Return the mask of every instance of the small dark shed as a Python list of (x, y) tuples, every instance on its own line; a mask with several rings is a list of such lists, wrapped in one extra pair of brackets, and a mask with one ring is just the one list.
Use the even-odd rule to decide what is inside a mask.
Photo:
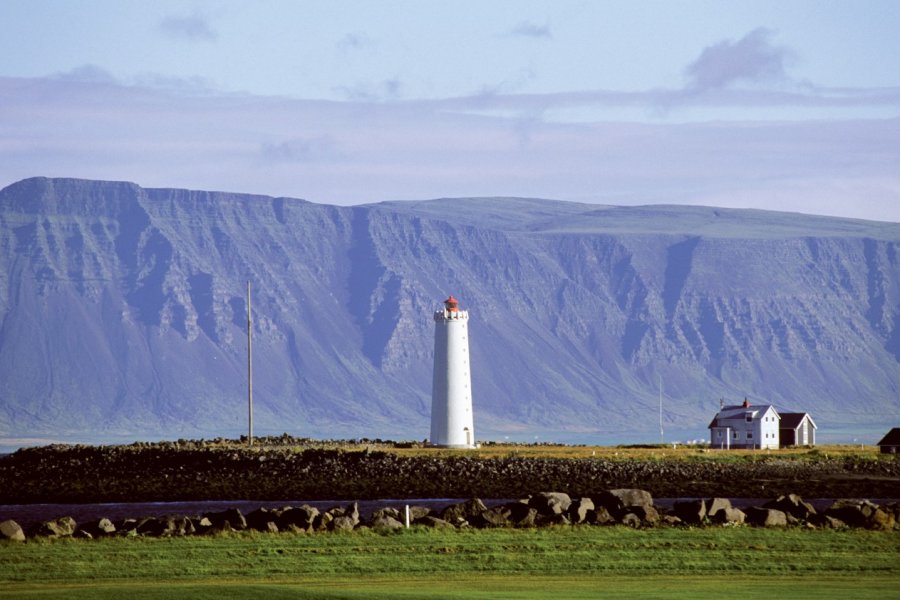
[(816, 431), (817, 427), (812, 418), (808, 413), (779, 413), (781, 417), (779, 428), (780, 447), (801, 446), (814, 446), (816, 443)]
[(900, 453), (900, 428), (893, 428), (879, 441), (877, 445), (880, 446), (881, 453), (892, 454)]

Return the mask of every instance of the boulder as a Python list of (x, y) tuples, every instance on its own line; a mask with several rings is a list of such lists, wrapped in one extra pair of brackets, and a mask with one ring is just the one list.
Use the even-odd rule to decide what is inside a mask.
[(320, 512), (315, 518), (313, 524), (313, 529), (316, 531), (322, 531), (329, 530), (331, 523), (335, 517), (331, 513), (326, 511), (327, 512)]
[(257, 531), (266, 532), (271, 532), (273, 525), (276, 532), (278, 530), (277, 524), (279, 516), (277, 512), (266, 508), (259, 508), (246, 515), (245, 520), (248, 527)]
[(6, 520), (1, 522), (0, 523), (0, 540), (4, 539), (13, 541), (22, 542), (26, 541), (26, 537), (23, 529), (15, 520)]
[(374, 510), (371, 516), (371, 520), (373, 520), (384, 517), (389, 517), (395, 519), (399, 521), (403, 519), (399, 510), (395, 508), (391, 507), (385, 507)]
[(612, 515), (621, 521), (622, 517), (633, 507), (653, 508), (652, 494), (644, 490), (629, 488), (623, 489), (616, 489), (605, 491), (598, 497), (593, 498), (595, 505), (604, 507)]
[(37, 528), (35, 532), (36, 536), (59, 537), (66, 537), (71, 536), (75, 533), (76, 527), (76, 521), (71, 517), (66, 516), (55, 519), (42, 522)]
[(163, 537), (182, 536), (194, 534), (196, 530), (193, 523), (189, 517), (181, 515), (168, 515), (161, 517), (151, 517), (141, 520), (136, 528), (136, 532), (140, 535), (155, 537)]
[(401, 529), (405, 525), (395, 518), (387, 515), (383, 515), (372, 519), (370, 526), (374, 529)]
[(631, 527), (636, 528), (641, 527), (642, 521), (640, 517), (634, 513), (629, 511), (624, 513), (620, 520), (621, 524)]
[(595, 510), (589, 510), (586, 515), (585, 522), (589, 524), (602, 525), (614, 524), (616, 520), (610, 512), (604, 507), (595, 507)]
[(299, 507), (290, 507), (285, 509), (279, 517), (277, 523), (279, 530), (300, 531), (311, 532), (319, 512), (317, 508), (307, 505), (303, 505)]
[(589, 511), (593, 511), (595, 508), (594, 501), (590, 498), (585, 497), (572, 501), (568, 510), (568, 515), (571, 522), (577, 524), (585, 522)]
[(775, 509), (759, 507), (751, 507), (744, 510), (747, 522), (755, 526), (772, 527), (786, 526), (788, 522), (786, 513)]
[(838, 499), (826, 511), (826, 515), (838, 519), (851, 527), (868, 527), (875, 513), (880, 508), (869, 500), (849, 499)]
[(480, 499), (475, 498), (465, 502), (448, 506), (443, 509), (440, 514), (440, 518), (454, 525), (458, 525), (463, 521), (467, 522), (471, 525), (478, 526), (482, 523), (481, 515), (488, 509)]
[(706, 518), (717, 522), (721, 522), (716, 520), (716, 515), (719, 511), (733, 508), (729, 499), (716, 497), (706, 501)]
[(427, 507), (419, 506), (410, 506), (410, 521), (416, 521), (423, 518), (431, 513), (431, 509)]
[(353, 530), (358, 524), (358, 520), (346, 515), (334, 517), (330, 524), (331, 531), (346, 531)]
[(427, 515), (416, 521), (416, 524), (439, 529), (444, 528), (451, 528), (454, 526), (452, 524), (442, 519), (435, 517), (431, 515)]
[(225, 529), (226, 521), (230, 529), (239, 531), (247, 528), (247, 522), (245, 517), (239, 509), (235, 508), (231, 508), (224, 511), (204, 514), (210, 521), (214, 529)]
[(702, 499), (690, 500), (675, 502), (673, 506), (673, 513), (683, 522), (689, 524), (701, 524), (707, 516), (706, 502)]
[(711, 520), (716, 523), (723, 524), (743, 524), (746, 520), (746, 515), (742, 510), (728, 506), (728, 507), (717, 510), (712, 516)]
[(560, 492), (540, 492), (529, 499), (529, 505), (537, 510), (539, 514), (544, 516), (565, 514), (571, 505), (571, 499), (568, 494)]
[(114, 535), (117, 531), (116, 527), (108, 518), (102, 518), (87, 523), (82, 526), (81, 530), (91, 535), (92, 538)]
[(482, 513), (475, 523), (470, 523), (474, 526), (484, 528), (490, 528), (509, 527), (513, 525), (511, 518), (511, 510), (503, 506), (497, 506), (488, 509)]
[(660, 520), (660, 516), (656, 508), (652, 505), (648, 506), (633, 506), (628, 508), (628, 513), (636, 515), (644, 525), (656, 525)]
[(802, 521), (809, 520), (810, 516), (816, 514), (815, 508), (810, 504), (803, 501), (801, 497), (795, 494), (787, 494), (779, 497), (775, 500), (766, 503), (763, 507), (779, 510)]
[(504, 505), (504, 507), (508, 512), (508, 519), (511, 524), (516, 527), (534, 527), (536, 523), (536, 519), (538, 515), (538, 510), (525, 503), (519, 502), (511, 502)]

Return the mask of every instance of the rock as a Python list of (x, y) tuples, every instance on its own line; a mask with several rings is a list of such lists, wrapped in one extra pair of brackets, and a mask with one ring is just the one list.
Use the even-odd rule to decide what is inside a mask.
[(273, 525), (276, 532), (278, 530), (277, 524), (279, 516), (276, 512), (265, 508), (259, 508), (247, 514), (245, 518), (247, 526), (252, 529), (263, 532), (271, 532)]
[(333, 519), (330, 524), (331, 530), (336, 531), (347, 531), (352, 530), (358, 525), (358, 520), (352, 518), (352, 517), (344, 515), (345, 516), (338, 516)]
[(511, 502), (504, 505), (504, 507), (508, 512), (508, 519), (513, 526), (522, 528), (535, 526), (538, 513), (537, 509), (532, 507), (525, 503), (519, 502)]
[(313, 527), (314, 531), (323, 531), (331, 529), (331, 523), (335, 517), (331, 513), (327, 512), (322, 512), (317, 515), (314, 520)]
[(6, 520), (1, 522), (0, 523), (0, 539), (4, 539), (13, 541), (22, 542), (26, 541), (26, 537), (23, 529), (15, 520)]
[(529, 498), (529, 505), (537, 510), (540, 515), (558, 515), (563, 514), (568, 510), (571, 503), (571, 499), (568, 494), (560, 492), (541, 492)]
[(385, 507), (383, 508), (377, 509), (373, 512), (371, 516), (371, 520), (378, 519), (384, 517), (389, 517), (395, 519), (399, 521), (402, 520), (401, 514), (399, 510), (395, 508), (391, 507)]
[(372, 519), (370, 526), (374, 529), (401, 529), (405, 525), (395, 518), (387, 515), (383, 515)]
[(210, 532), (213, 528), (212, 522), (206, 517), (195, 517), (191, 519), (195, 529), (198, 534), (204, 534)]
[(730, 507), (721, 508), (714, 513), (711, 519), (713, 522), (721, 524), (743, 524), (746, 520), (746, 515), (741, 509)]
[(137, 528), (139, 524), (139, 520), (132, 518), (121, 519), (115, 526), (118, 533), (127, 535), (135, 533)]
[(117, 530), (115, 525), (108, 518), (102, 518), (84, 524), (81, 528), (83, 531), (90, 534), (92, 538), (114, 535)]
[(770, 527), (787, 526), (787, 513), (774, 509), (759, 507), (750, 507), (745, 510), (746, 520), (749, 523), (756, 526)]
[(247, 522), (245, 517), (239, 509), (235, 508), (231, 508), (224, 511), (212, 513), (206, 513), (204, 516), (210, 520), (214, 529), (225, 529), (226, 522), (231, 529), (240, 531), (247, 528)]
[(451, 528), (454, 526), (452, 524), (444, 520), (430, 515), (427, 515), (416, 521), (416, 524), (422, 525), (428, 527), (436, 528), (440, 529), (445, 528)]
[(868, 500), (848, 499), (839, 499), (832, 504), (826, 511), (826, 515), (839, 519), (851, 527), (868, 527), (874, 514), (879, 507)]
[(643, 524), (650, 525), (654, 525), (660, 521), (660, 517), (656, 508), (652, 505), (648, 506), (633, 506), (628, 508), (629, 514), (634, 514), (640, 519)]
[(76, 521), (71, 517), (66, 516), (43, 522), (37, 528), (35, 535), (51, 537), (63, 537), (72, 536), (76, 529)]
[(675, 502), (673, 506), (673, 511), (675, 515), (685, 523), (692, 524), (699, 524), (703, 522), (707, 515), (706, 502), (702, 499)]
[(880, 507), (874, 511), (870, 518), (868, 526), (873, 529), (888, 530), (894, 529), (896, 522), (893, 512), (884, 510)]
[(417, 506), (410, 506), (410, 521), (416, 521), (423, 518), (431, 513), (431, 509), (427, 507)]
[(84, 529), (80, 529), (75, 532), (76, 533), (72, 536), (78, 539), (82, 539), (93, 540), (94, 536), (91, 533)]
[(293, 507), (285, 509), (278, 518), (277, 524), (280, 530), (287, 530), (311, 532), (316, 518), (319, 513), (317, 508), (307, 505), (303, 505), (299, 507)]
[(613, 524), (617, 521), (605, 507), (601, 506), (587, 512), (585, 522), (590, 524), (601, 525)]
[(764, 507), (779, 510), (800, 520), (804, 521), (809, 519), (811, 515), (816, 515), (816, 510), (812, 505), (803, 501), (801, 497), (795, 494), (790, 494), (781, 496), (776, 499), (765, 504)]
[(593, 511), (595, 506), (591, 498), (584, 497), (573, 501), (570, 505), (568, 511), (568, 515), (571, 522), (577, 524), (585, 522), (589, 511)]
[(475, 498), (465, 502), (448, 506), (441, 511), (440, 518), (455, 525), (459, 525), (460, 521), (465, 521), (474, 526), (478, 526), (481, 522), (481, 515), (488, 509), (480, 499)]
[(722, 522), (716, 520), (717, 513), (722, 510), (730, 509), (733, 508), (729, 499), (716, 497), (708, 500), (706, 503), (706, 517), (716, 522)]
[(510, 527), (513, 523), (511, 518), (512, 514), (511, 510), (505, 506), (497, 506), (484, 511), (480, 516), (480, 522), (475, 526), (492, 528), (497, 527)]
[(190, 518), (182, 515), (168, 515), (161, 517), (152, 517), (146, 518), (139, 522), (136, 531), (139, 535), (143, 535), (153, 537), (166, 537), (190, 535), (196, 532), (194, 525)]
[(679, 525), (683, 523), (679, 517), (672, 515), (662, 515), (662, 522), (668, 525)]
[(640, 527), (642, 522), (641, 518), (633, 512), (627, 512), (620, 518), (620, 523), (627, 526), (635, 528)]
[(616, 489), (605, 491), (598, 497), (593, 498), (595, 505), (604, 507), (612, 515), (621, 521), (622, 517), (633, 507), (653, 508), (652, 494), (644, 490), (627, 488), (624, 489)]

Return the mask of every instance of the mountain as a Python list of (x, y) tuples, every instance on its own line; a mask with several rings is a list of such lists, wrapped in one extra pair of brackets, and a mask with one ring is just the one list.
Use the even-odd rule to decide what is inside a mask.
[(209, 437), (242, 433), (246, 422), (246, 285), (252, 282), (253, 338), (255, 431), (313, 436), (423, 439), (428, 434), (434, 311), (450, 292), (469, 310), (476, 435), (485, 438), (658, 441), (660, 384), (663, 388), (663, 424), (669, 440), (677, 432), (702, 437), (721, 400), (771, 402), (782, 410), (812, 412), (824, 441), (880, 431), (900, 410), (900, 224), (759, 211), (677, 206), (613, 207), (521, 198), (468, 198), (336, 207), (287, 198), (171, 189), (145, 189), (131, 183), (33, 177), (0, 190), (0, 437), (36, 436), (83, 439)]

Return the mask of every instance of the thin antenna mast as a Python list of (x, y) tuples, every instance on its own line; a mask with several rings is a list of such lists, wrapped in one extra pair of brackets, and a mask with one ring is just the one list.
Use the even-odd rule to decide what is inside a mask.
[(659, 375), (659, 420), (660, 436), (660, 440), (661, 444), (664, 443), (663, 415), (662, 402), (662, 384), (661, 375)]
[(252, 329), (251, 306), (251, 294), (250, 296), (251, 286), (249, 279), (247, 282), (247, 330), (248, 352), (248, 440), (249, 446), (253, 446), (253, 403), (252, 380)]

